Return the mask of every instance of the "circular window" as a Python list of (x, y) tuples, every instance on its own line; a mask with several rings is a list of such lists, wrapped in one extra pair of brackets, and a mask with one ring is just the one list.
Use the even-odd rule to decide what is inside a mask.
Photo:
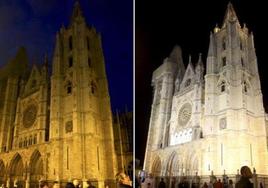
[(36, 105), (33, 104), (29, 106), (24, 110), (23, 115), (23, 124), (25, 128), (28, 128), (32, 126), (35, 121), (37, 114), (37, 109)]
[(184, 104), (181, 108), (179, 112), (179, 124), (182, 126), (186, 125), (190, 119), (191, 117), (192, 111), (192, 107), (189, 103), (185, 103), (187, 104)]

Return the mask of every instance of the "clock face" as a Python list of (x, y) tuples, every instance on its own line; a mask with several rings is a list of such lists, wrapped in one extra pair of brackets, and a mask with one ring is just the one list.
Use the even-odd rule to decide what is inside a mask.
[(184, 104), (181, 108), (179, 112), (179, 123), (181, 126), (185, 126), (187, 124), (191, 117), (192, 112), (192, 108), (190, 104), (189, 103), (185, 103), (187, 104)]
[(23, 115), (23, 124), (25, 128), (28, 128), (32, 126), (35, 121), (37, 114), (37, 109), (36, 105), (33, 104), (29, 106), (24, 110)]

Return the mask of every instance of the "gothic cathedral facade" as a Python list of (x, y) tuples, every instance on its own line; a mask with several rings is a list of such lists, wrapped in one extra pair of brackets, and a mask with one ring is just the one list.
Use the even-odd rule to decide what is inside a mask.
[(197, 174), (202, 176), (230, 174), (237, 174), (237, 170), (247, 164), (251, 169), (255, 168), (257, 173), (268, 175), (267, 128), (266, 114), (264, 108), (256, 55), (254, 46), (253, 33), (248, 31), (246, 26), (241, 26), (231, 3), (229, 2), (225, 15), (222, 27), (216, 27), (210, 35), (210, 41), (206, 64), (206, 74), (201, 56), (194, 67), (190, 57), (186, 69), (184, 65), (180, 47), (176, 46), (171, 53), (169, 57), (165, 59), (162, 65), (154, 71), (152, 81), (154, 92), (144, 165), (144, 169), (156, 176), (193, 176)]
[(100, 34), (92, 27), (87, 25), (78, 2), (76, 2), (69, 26), (65, 29), (64, 25), (56, 35), (56, 39), (53, 57), (51, 79), (48, 69), (48, 61), (46, 57), (41, 67), (34, 65), (29, 72), (25, 49), (20, 49), (15, 59), (0, 70), (0, 171), (0, 184), (4, 183), (9, 187), (13, 187), (15, 183), (25, 187), (35, 187), (41, 179), (61, 183), (76, 179), (85, 182), (89, 180), (99, 187), (104, 187), (114, 181), (117, 170), (117, 163), (114, 145), (111, 108)]

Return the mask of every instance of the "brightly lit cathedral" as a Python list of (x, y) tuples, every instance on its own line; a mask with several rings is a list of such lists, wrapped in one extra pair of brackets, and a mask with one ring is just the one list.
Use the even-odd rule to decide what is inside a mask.
[(263, 100), (254, 45), (253, 33), (249, 31), (246, 25), (241, 26), (231, 3), (229, 2), (221, 28), (216, 27), (210, 35), (210, 40), (206, 63), (206, 73), (200, 53), (198, 62), (193, 63), (190, 56), (188, 66), (184, 66), (180, 46), (175, 46), (170, 55), (164, 60), (163, 64), (153, 72), (152, 83), (154, 92), (151, 113), (144, 167), (146, 171), (152, 173), (154, 177), (168, 177), (166, 181), (172, 176), (176, 181), (183, 176), (190, 177), (197, 176), (203, 178), (208, 178), (212, 175), (220, 177), (224, 175), (235, 178), (241, 166), (246, 165), (250, 167), (254, 173), (260, 177), (268, 174), (267, 129), (267, 122), (263, 104)]
[[(55, 187), (65, 187), (66, 183), (77, 179), (85, 188), (89, 181), (96, 187), (103, 188), (107, 186), (111, 188), (115, 187), (115, 177), (118, 172), (125, 169), (132, 159), (130, 153), (126, 160), (124, 154), (126, 146), (122, 147), (122, 143), (120, 132), (116, 134), (116, 130), (113, 126), (111, 107), (100, 33), (93, 27), (88, 25), (83, 15), (78, 1), (76, 0), (68, 27), (62, 26), (56, 36), (52, 64), (51, 76), (47, 56), (42, 64), (35, 64), (30, 68), (26, 50), (22, 47), (14, 58), (0, 69), (0, 186), (10, 187), (31, 188), (39, 187), (40, 181), (47, 181)], [(121, 122), (117, 121), (116, 127), (120, 127)], [(119, 155), (116, 148), (120, 148)], [(118, 145), (115, 149), (115, 140)], [(126, 151), (131, 152), (131, 148)]]

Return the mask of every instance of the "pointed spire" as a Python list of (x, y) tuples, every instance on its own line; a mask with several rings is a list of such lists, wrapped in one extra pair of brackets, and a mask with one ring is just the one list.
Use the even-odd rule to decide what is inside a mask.
[(176, 45), (175, 45), (169, 56), (169, 59), (173, 62), (175, 63), (179, 61), (182, 55), (181, 49), (180, 46)]
[[(192, 70), (194, 70), (194, 66), (193, 66), (191, 54), (189, 54), (189, 61), (188, 66), (190, 66)], [(188, 70), (188, 67), (187, 68)]]
[(239, 23), (238, 18), (231, 2), (229, 2), (227, 6), (227, 10), (226, 10), (224, 19), (223, 24), (222, 28), (223, 27), (229, 22), (233, 22), (238, 21)]
[(196, 71), (200, 71), (202, 75), (204, 69), (204, 65), (202, 59), (202, 53), (199, 53), (199, 57), (196, 67)]
[(73, 10), (71, 19), (71, 23), (72, 23), (77, 19), (82, 19), (80, 18), (84, 19), (81, 9), (80, 4), (78, 0), (75, 1), (77, 2), (75, 2)]
[(199, 57), (197, 65), (198, 64), (199, 65), (203, 64), (202, 59), (202, 53), (199, 53)]
[(189, 54), (189, 63), (192, 63), (191, 56), (191, 54)]
[(60, 44), (59, 33), (57, 32), (56, 36), (56, 40), (54, 52), (54, 57), (61, 55), (60, 54)]
[(216, 52), (215, 43), (215, 39), (213, 34), (211, 31), (210, 36), (210, 42), (209, 47), (208, 56), (212, 56), (216, 57)]

